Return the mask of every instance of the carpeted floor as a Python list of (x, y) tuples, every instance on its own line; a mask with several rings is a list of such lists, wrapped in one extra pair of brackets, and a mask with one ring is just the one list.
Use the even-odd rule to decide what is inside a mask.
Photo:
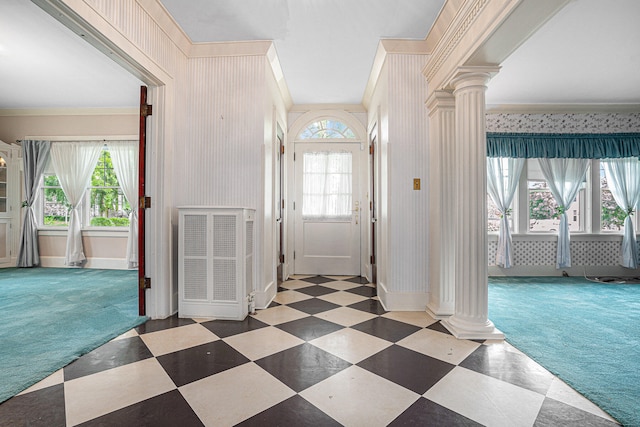
[(138, 317), (137, 292), (137, 271), (36, 268), (24, 269), (10, 268), (0, 270), (0, 312), (4, 320), (0, 327), (0, 403), (111, 339), (146, 321), (146, 317)]
[(640, 284), (595, 283), (583, 278), (567, 277), (523, 277), (515, 278), (489, 277), (489, 317), (499, 329), (505, 333), (507, 341), (568, 383), (617, 419), (625, 426), (640, 426), (640, 334)]

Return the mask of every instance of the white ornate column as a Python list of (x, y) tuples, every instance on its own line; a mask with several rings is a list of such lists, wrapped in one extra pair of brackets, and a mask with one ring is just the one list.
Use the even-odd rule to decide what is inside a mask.
[(453, 95), (446, 91), (433, 91), (425, 102), (429, 112), (429, 202), (429, 299), (426, 312), (436, 319), (443, 319), (454, 314), (455, 302), (455, 224), (451, 215), (454, 208), (453, 170), (455, 170), (454, 133), (455, 104)]
[(488, 260), (486, 199), (487, 195), (486, 178), (485, 92), (487, 81), (498, 71), (498, 67), (461, 67), (456, 76), (450, 83), (455, 100), (455, 183), (454, 192), (455, 202), (454, 209), (451, 213), (456, 224), (455, 245), (455, 314), (441, 323), (456, 337), (468, 339), (503, 339), (504, 335), (488, 319)]

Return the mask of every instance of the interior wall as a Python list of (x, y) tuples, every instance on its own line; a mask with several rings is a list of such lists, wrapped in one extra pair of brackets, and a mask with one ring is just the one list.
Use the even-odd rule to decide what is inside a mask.
[[(428, 301), (428, 182), (428, 115), (424, 104), (427, 93), (427, 84), (420, 72), (428, 59), (428, 55), (400, 54), (387, 54), (373, 92), (369, 109), (369, 127), (375, 121), (379, 121), (380, 179), (379, 216), (378, 231), (379, 238), (378, 253), (378, 273), (379, 295), (387, 310), (424, 310)], [(420, 190), (414, 190), (414, 179), (421, 179)]]
[[(605, 233), (597, 234), (571, 233), (571, 245), (572, 267), (559, 270), (555, 268), (555, 256), (557, 248), (557, 234), (532, 234), (520, 233), (512, 235), (514, 252), (514, 267), (509, 269), (500, 268), (495, 265), (495, 255), (497, 247), (497, 234), (490, 234), (488, 239), (489, 275), (561, 275), (564, 270), (571, 275), (600, 276), (604, 275), (623, 276), (637, 276), (637, 270), (627, 269), (619, 266), (622, 235), (618, 233)], [(640, 132), (640, 113), (523, 113), (491, 112), (486, 114), (486, 132), (521, 133), (620, 133)], [(526, 209), (526, 202), (522, 205)], [(595, 215), (600, 215), (596, 210)]]
[[(7, 141), (21, 140), (26, 136), (47, 138), (56, 137), (100, 136), (107, 139), (111, 136), (132, 136), (138, 134), (138, 118), (137, 109), (124, 109), (111, 112), (104, 110), (97, 111), (41, 110), (34, 111), (26, 110), (0, 111), (0, 139)], [(84, 253), (87, 258), (86, 268), (127, 269), (126, 252), (127, 232), (122, 231), (104, 232), (89, 231), (85, 230), (83, 234)], [(40, 231), (39, 238), (41, 265), (45, 267), (64, 267), (64, 259), (66, 248), (66, 231), (57, 230), (55, 231)], [(20, 226), (13, 230), (19, 233)], [(20, 199), (24, 198), (21, 192)]]

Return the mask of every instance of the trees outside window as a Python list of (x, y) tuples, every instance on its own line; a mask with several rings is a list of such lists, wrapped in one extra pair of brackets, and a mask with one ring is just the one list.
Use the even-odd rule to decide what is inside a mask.
[[(85, 193), (82, 206), (84, 227), (128, 227), (131, 207), (124, 196), (117, 179), (109, 152), (107, 147), (105, 146), (92, 175), (91, 185)], [(67, 227), (71, 208), (55, 174), (45, 174), (42, 187), (43, 202), (42, 211), (42, 225), (48, 227)]]

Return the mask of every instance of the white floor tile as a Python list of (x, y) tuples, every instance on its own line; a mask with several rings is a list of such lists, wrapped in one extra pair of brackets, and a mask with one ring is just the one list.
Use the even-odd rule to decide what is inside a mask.
[(458, 339), (450, 335), (428, 329), (422, 329), (397, 342), (397, 344), (415, 351), (444, 361), (453, 364), (459, 364), (482, 344), (471, 341)]
[(419, 395), (372, 373), (356, 366), (352, 366), (325, 380), (301, 392), (301, 396), (345, 426), (383, 426), (389, 423), (418, 399)]
[(205, 425), (221, 427), (226, 426), (232, 426), (279, 403), (295, 394), (295, 392), (253, 363), (247, 363), (240, 366), (183, 386), (179, 390)]
[(154, 357), (65, 382), (64, 390), (67, 426), (73, 426), (174, 389), (177, 387)]
[(304, 343), (304, 341), (286, 332), (274, 327), (266, 327), (225, 338), (224, 341), (251, 360), (256, 360)]
[(484, 425), (509, 427), (516, 426), (529, 426), (533, 425), (544, 400), (544, 396), (534, 392), (461, 367), (456, 367), (425, 393), (424, 397)]
[(156, 356), (166, 354), (218, 340), (219, 338), (205, 327), (197, 323), (188, 325), (159, 331), (141, 335), (141, 338), (152, 353)]
[(346, 307), (341, 307), (316, 314), (313, 316), (344, 326), (352, 326), (366, 321), (378, 316), (367, 312)]
[(343, 291), (339, 291), (328, 294), (320, 296), (318, 298), (332, 303), (344, 306), (350, 305), (359, 302), (369, 299), (361, 295)]
[(340, 330), (313, 340), (309, 343), (343, 359), (351, 363), (355, 364), (380, 351), (393, 344), (387, 341), (362, 332), (352, 329), (346, 328)]
[(251, 316), (269, 325), (276, 325), (287, 322), (300, 319), (309, 316), (309, 314), (303, 312), (286, 306), (277, 306), (262, 310), (258, 310), (256, 314)]
[(420, 327), (426, 327), (436, 322), (437, 321), (423, 311), (399, 311), (395, 312), (389, 312), (382, 315), (383, 317), (413, 325)]
[(296, 302), (307, 300), (313, 298), (306, 294), (299, 292), (294, 291), (296, 290), (288, 290), (286, 291), (278, 292), (276, 296), (273, 301), (274, 301), (280, 304), (290, 304)]
[(312, 286), (314, 286), (313, 284), (308, 282), (297, 280), (289, 280), (287, 281), (282, 283), (280, 287), (287, 289), (292, 290), (304, 288)]
[(352, 289), (361, 286), (360, 284), (352, 283), (353, 282), (339, 281), (335, 281), (331, 282), (323, 283), (322, 286), (333, 289), (337, 290), (342, 291), (349, 289)]

